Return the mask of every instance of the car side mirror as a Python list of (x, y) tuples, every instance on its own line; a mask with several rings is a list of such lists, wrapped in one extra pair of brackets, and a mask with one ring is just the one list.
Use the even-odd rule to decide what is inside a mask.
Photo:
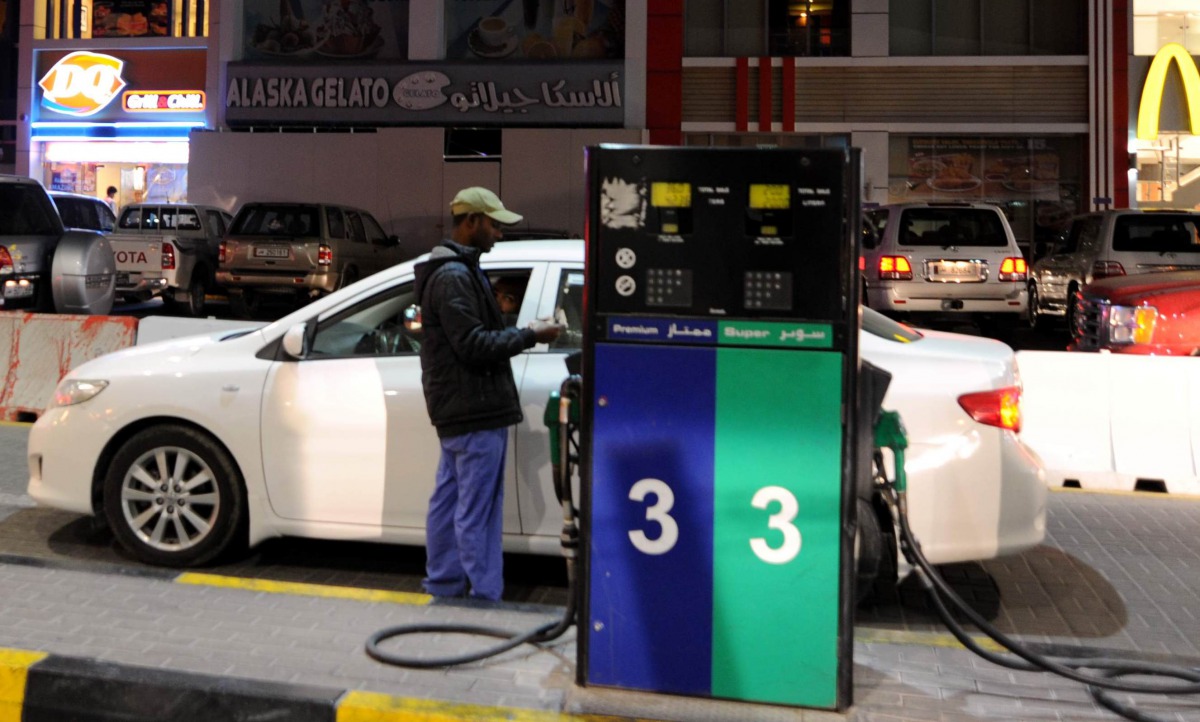
[(307, 324), (302, 323), (290, 327), (285, 333), (282, 339), (282, 347), (285, 353), (293, 359), (299, 360), (305, 358), (308, 350), (307, 345)]

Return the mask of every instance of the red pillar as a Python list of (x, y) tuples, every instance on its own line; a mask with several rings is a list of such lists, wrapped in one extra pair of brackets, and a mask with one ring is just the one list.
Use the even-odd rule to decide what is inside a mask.
[(683, 0), (648, 0), (647, 11), (646, 93), (646, 126), (649, 133), (650, 144), (677, 145), (682, 143), (681, 121), (682, 117), (682, 60), (683, 28)]
[(1113, 208), (1126, 208), (1130, 206), (1128, 174), (1128, 147), (1130, 104), (1129, 95), (1129, 31), (1130, 3), (1126, 0), (1113, 0), (1111, 61), (1112, 65), (1112, 107), (1113, 111), (1111, 143), (1112, 153), (1111, 165), (1113, 196)]

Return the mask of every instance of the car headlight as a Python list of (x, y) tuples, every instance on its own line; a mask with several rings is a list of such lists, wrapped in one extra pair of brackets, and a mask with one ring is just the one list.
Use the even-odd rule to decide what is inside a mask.
[(94, 397), (106, 388), (110, 382), (102, 380), (66, 379), (60, 382), (56, 388), (53, 399), (53, 406), (58, 407), (70, 406), (84, 402)]
[(1152, 341), (1158, 313), (1156, 308), (1151, 306), (1110, 306), (1108, 320), (1109, 328), (1109, 337), (1112, 343), (1121, 345), (1140, 344), (1148, 344)]

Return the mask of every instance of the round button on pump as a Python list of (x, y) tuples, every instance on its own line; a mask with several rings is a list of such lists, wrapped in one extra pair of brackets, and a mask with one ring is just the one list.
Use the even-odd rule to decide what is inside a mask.
[(626, 248), (621, 248), (617, 251), (615, 259), (618, 266), (623, 269), (628, 269), (633, 267), (636, 263), (636, 254), (632, 249)]
[(631, 296), (636, 290), (637, 285), (635, 280), (631, 276), (626, 275), (616, 278), (615, 287), (618, 294), (625, 297)]

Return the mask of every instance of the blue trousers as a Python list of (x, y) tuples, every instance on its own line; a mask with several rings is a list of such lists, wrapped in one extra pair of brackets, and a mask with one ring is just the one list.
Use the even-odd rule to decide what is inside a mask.
[(503, 516), (503, 479), (507, 446), (508, 427), (441, 438), (441, 454), (434, 491), (429, 504), (426, 529), (427, 574), (422, 587), (433, 596), (462, 596), (469, 591), (472, 597), (499, 601), (503, 590), (502, 526)]

